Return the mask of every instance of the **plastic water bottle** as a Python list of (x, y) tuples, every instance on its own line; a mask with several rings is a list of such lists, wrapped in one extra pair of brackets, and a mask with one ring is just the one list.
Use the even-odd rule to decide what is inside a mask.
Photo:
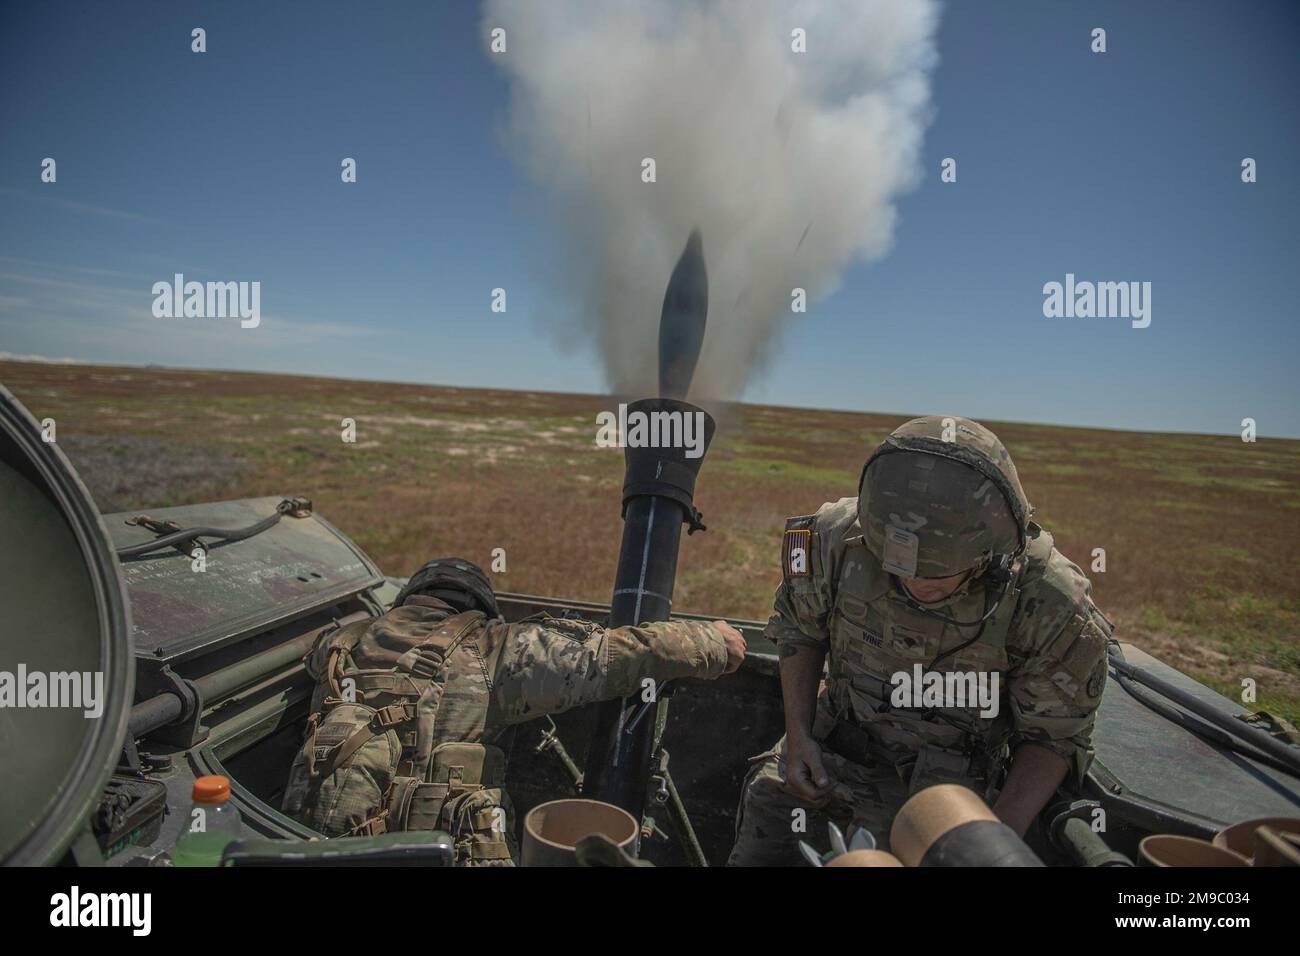
[(198, 866), (215, 867), (220, 865), (223, 850), (227, 844), (241, 837), (241, 821), (239, 812), (230, 799), (230, 782), (225, 776), (210, 775), (197, 778), (193, 787), (188, 831), (182, 834), (171, 855), (173, 866)]

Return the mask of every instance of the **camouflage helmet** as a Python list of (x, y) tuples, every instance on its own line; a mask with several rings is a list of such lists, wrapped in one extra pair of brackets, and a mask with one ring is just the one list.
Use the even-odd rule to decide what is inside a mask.
[[(439, 591), (459, 592), (469, 599), (490, 617), (499, 617), (499, 610), (494, 592), (489, 578), (477, 565), (465, 559), (457, 557), (444, 557), (429, 561), (412, 575), (395, 600), (393, 606), (400, 607), (409, 596), (418, 592), (428, 592), (440, 597)], [(453, 603), (458, 607), (468, 602), (458, 600)], [(462, 610), (474, 609), (465, 606)]]
[(914, 419), (894, 430), (866, 461), (859, 484), (858, 516), (867, 546), (887, 570), (904, 577), (940, 578), (955, 575), (972, 568), (982, 569), (994, 556), (1018, 554), (1024, 547), (1028, 522), (1033, 510), (1025, 496), (1009, 453), (992, 431), (969, 419), (953, 416), (933, 416)]

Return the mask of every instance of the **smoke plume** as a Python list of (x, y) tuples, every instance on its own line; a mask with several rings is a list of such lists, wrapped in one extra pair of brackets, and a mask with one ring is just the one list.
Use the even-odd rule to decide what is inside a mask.
[[(547, 191), (549, 312), (562, 317), (559, 328), (595, 343), (613, 392), (650, 395), (657, 389), (657, 325), (666, 281), (692, 227), (701, 229), (710, 282), (708, 328), (692, 398), (738, 398), (751, 371), (763, 363), (776, 326), (791, 314), (792, 288), (805, 289), (810, 305), (833, 291), (844, 268), (883, 256), (891, 241), (897, 195), (916, 181), (922, 133), (929, 117), (929, 82), (938, 9), (932, 0), (689, 1), (685, 0), (488, 0), (483, 23), (485, 36), (504, 28), (505, 51), (488, 53), (507, 73), (512, 87), (507, 137), (522, 164)], [(656, 182), (643, 182), (644, 159), (654, 159)], [(802, 29), (807, 52), (795, 52)]]

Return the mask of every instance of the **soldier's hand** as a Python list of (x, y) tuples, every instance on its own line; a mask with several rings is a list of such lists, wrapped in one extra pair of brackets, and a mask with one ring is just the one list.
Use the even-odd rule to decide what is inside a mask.
[(810, 737), (796, 738), (787, 737), (785, 760), (785, 787), (789, 793), (813, 805), (820, 805), (828, 799), (836, 783), (824, 767), (820, 745)]
[(725, 641), (728, 661), (723, 673), (728, 674), (732, 673), (739, 669), (745, 658), (746, 642), (741, 632), (723, 620), (713, 621), (715, 627), (722, 635)]

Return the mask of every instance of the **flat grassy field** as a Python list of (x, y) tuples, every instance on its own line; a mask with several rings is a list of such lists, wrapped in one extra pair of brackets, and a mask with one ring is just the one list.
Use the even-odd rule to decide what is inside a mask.
[[(505, 548), (508, 570), (493, 577), (501, 590), (607, 602), (620, 538), (621, 451), (594, 446), (596, 413), (614, 408), (612, 399), (593, 396), (437, 387), (260, 374), (0, 362), (0, 380), (39, 418), (55, 418), (58, 438), (105, 512), (262, 495), (303, 494), (392, 574), (404, 576), (429, 557), (455, 552), (488, 567), (493, 549)], [(1040, 523), (1055, 534), (1057, 546), (1091, 575), (1098, 603), (1118, 625), (1118, 634), (1236, 699), (1244, 677), (1256, 680), (1259, 707), (1300, 721), (1300, 441), (1130, 432), (987, 422), (1009, 447)], [(709, 531), (683, 539), (675, 604), (682, 611), (765, 619), (780, 575), (777, 556), (785, 515), (810, 513), (825, 501), (852, 494), (867, 451), (909, 416), (733, 405), (718, 415), (718, 435), (702, 469), (696, 497)], [(342, 418), (356, 421), (356, 443), (341, 441)], [(1094, 548), (1105, 548), (1106, 572), (1091, 572)]]

